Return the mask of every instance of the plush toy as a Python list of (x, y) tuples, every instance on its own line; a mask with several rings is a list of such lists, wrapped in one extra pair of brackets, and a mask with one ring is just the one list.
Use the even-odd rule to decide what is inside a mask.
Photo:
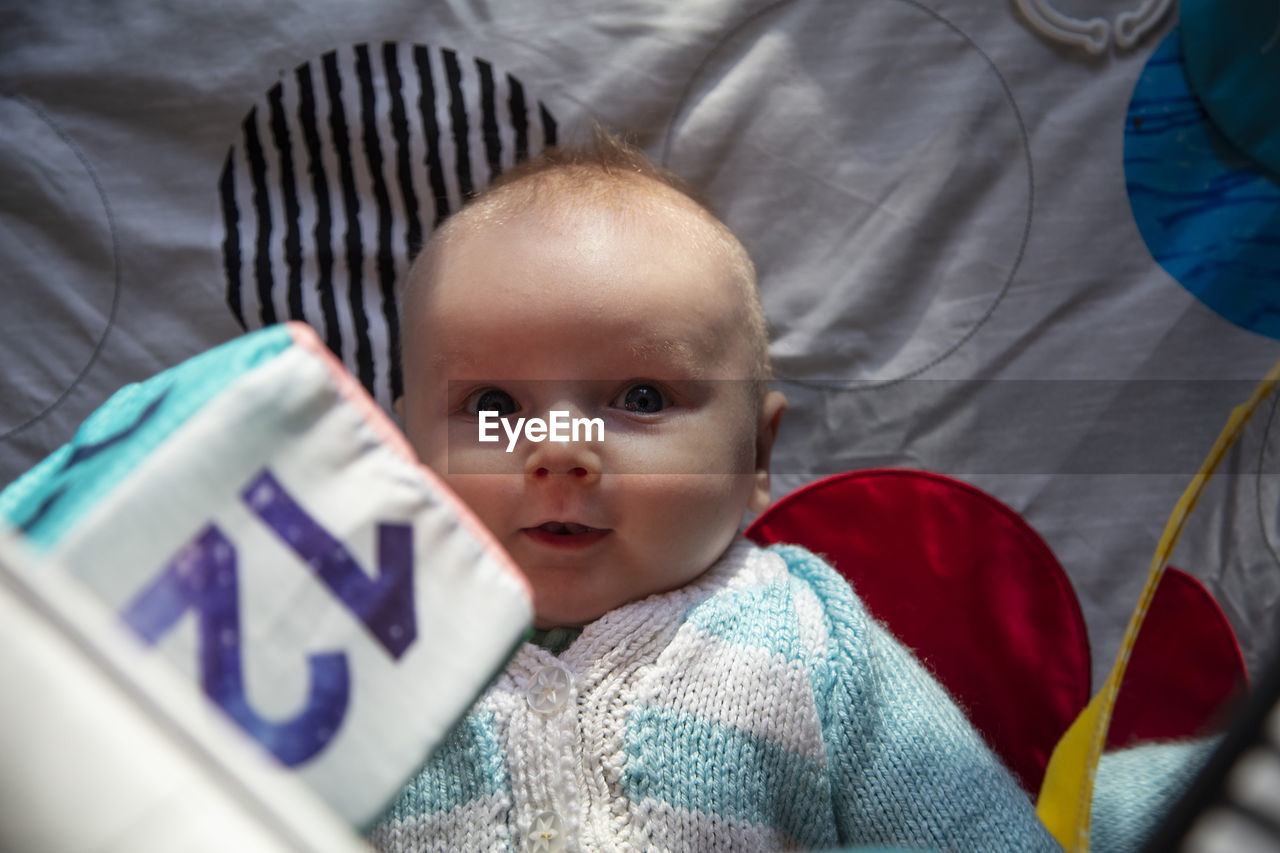
[[(0, 516), (17, 530), (28, 553), (62, 567), (141, 645), (169, 662), (251, 737), (353, 824), (368, 822), (393, 797), (520, 642), (533, 616), (524, 578), (475, 517), (416, 458), (399, 431), (305, 324), (291, 323), (249, 334), (117, 393), (86, 421), (72, 440), (0, 494)], [(9, 761), (4, 773), (29, 772)]]

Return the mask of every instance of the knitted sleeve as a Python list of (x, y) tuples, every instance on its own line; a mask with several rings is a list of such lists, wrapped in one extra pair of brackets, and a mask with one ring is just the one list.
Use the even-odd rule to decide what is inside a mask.
[(1056, 851), (1060, 848), (1038, 819), (1028, 797), (991, 752), (944, 690), (899, 642), (869, 616), (845, 580), (821, 559), (800, 547), (778, 546), (792, 573), (808, 585), (825, 606), (828, 634), (825, 671), (814, 682), (828, 751), (836, 823), (843, 845), (902, 845), (961, 851)]
[(1104, 754), (1099, 764), (1092, 803), (1090, 847), (1096, 853), (1123, 853), (1140, 850), (1158, 822), (1190, 785), (1199, 771), (1204, 767), (1221, 738), (1208, 738), (1194, 741), (1145, 744)]

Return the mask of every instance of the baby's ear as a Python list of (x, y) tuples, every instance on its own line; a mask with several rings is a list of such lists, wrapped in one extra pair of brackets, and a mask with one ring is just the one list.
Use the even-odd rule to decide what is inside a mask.
[(756, 514), (762, 513), (770, 504), (770, 464), (772, 448), (778, 433), (782, 416), (787, 406), (786, 397), (780, 391), (768, 391), (762, 400), (757, 427), (754, 478), (753, 488), (749, 499), (748, 508)]

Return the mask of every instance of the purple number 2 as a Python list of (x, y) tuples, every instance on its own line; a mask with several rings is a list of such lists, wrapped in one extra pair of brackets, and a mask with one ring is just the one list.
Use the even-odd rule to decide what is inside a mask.
[[(333, 737), (344, 719), (349, 700), (350, 678), (347, 657), (341, 651), (308, 655), (310, 686), (306, 704), (293, 718), (278, 722), (265, 719), (250, 706), (243, 684), (237, 554), (233, 545), (215, 524), (203, 529), (123, 611), (123, 620), (148, 644), (154, 644), (171, 629), (188, 610), (194, 610), (198, 621), (198, 660), (202, 687), (206, 694), (285, 765), (296, 766), (315, 756)], [(241, 493), (242, 500), (262, 519), (361, 622), (393, 659), (398, 659), (417, 637), (412, 588), (413, 555), (411, 526), (385, 523), (378, 525), (378, 575), (370, 578), (341, 544), (299, 506), (267, 469), (260, 471)]]

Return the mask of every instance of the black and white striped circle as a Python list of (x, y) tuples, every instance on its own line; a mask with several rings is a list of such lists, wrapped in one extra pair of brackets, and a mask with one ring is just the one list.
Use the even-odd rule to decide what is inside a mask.
[(353, 44), (301, 65), (277, 82), (243, 119), (239, 139), (228, 151), (219, 186), (223, 217), (223, 258), (229, 308), (246, 331), (289, 319), (307, 321), (384, 407), (400, 395), (399, 334), (394, 285), (428, 235), (470, 195), (516, 162), (556, 142), (556, 121), (544, 105), (528, 95), (522, 82), (485, 61), (447, 49), (407, 43)]

